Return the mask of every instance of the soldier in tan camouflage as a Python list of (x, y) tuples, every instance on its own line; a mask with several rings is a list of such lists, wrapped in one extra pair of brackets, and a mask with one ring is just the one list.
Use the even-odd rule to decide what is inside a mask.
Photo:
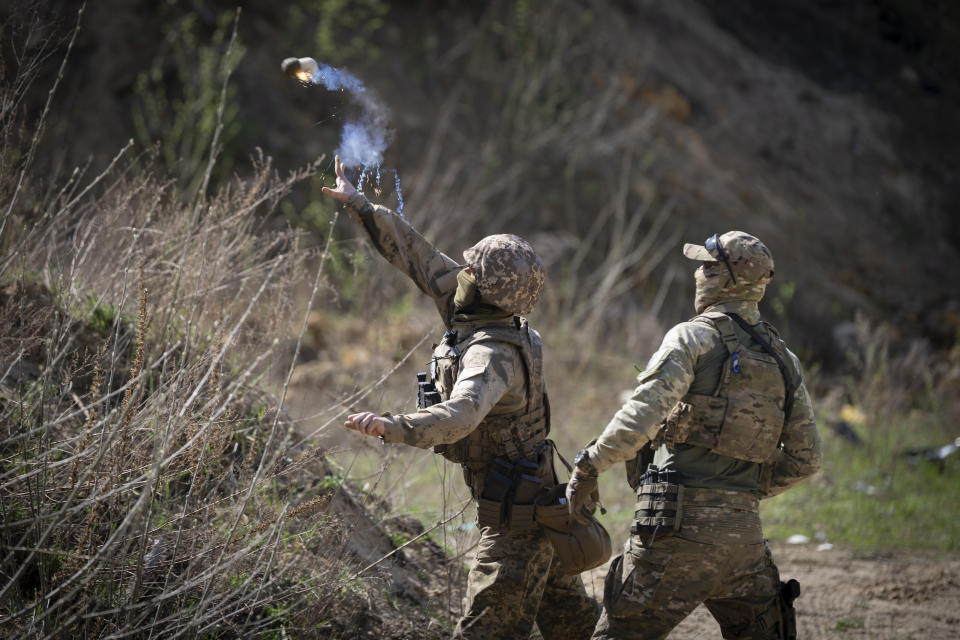
[(684, 256), (702, 263), (695, 272), (697, 317), (671, 328), (639, 377), (637, 389), (597, 438), (579, 453), (567, 493), (570, 510), (577, 516), (597, 488), (597, 475), (621, 460), (627, 464), (628, 479), (638, 498), (630, 537), (622, 554), (613, 559), (606, 580), (602, 614), (593, 639), (662, 639), (702, 601), (718, 622), (725, 639), (795, 639), (796, 627), (792, 600), (800, 592), (796, 580), (783, 584), (763, 538), (758, 511), (758, 500), (784, 492), (817, 472), (821, 462), (821, 447), (809, 396), (802, 381), (800, 364), (771, 325), (762, 320), (757, 305), (773, 275), (774, 263), (768, 248), (755, 237), (737, 230), (710, 237), (703, 245), (684, 245)]
[(345, 203), (349, 217), (363, 229), (378, 252), (434, 300), (447, 330), (433, 354), (430, 376), (442, 401), (409, 414), (380, 417), (368, 411), (348, 416), (345, 426), (388, 442), (430, 448), (462, 466), (466, 482), (478, 504), (478, 525), (481, 534), (475, 561), (468, 575), (466, 612), (457, 625), (454, 638), (527, 639), (535, 622), (545, 639), (589, 639), (599, 613), (598, 604), (588, 596), (578, 575), (567, 575), (554, 559), (553, 549), (544, 531), (533, 522), (533, 494), (556, 484), (552, 445), (546, 440), (549, 416), (543, 385), (540, 337), (520, 314), (529, 313), (541, 295), (545, 274), (539, 257), (527, 242), (510, 234), (488, 236), (463, 253), (467, 265), (461, 265), (433, 247), (398, 214), (385, 207), (369, 203), (345, 177), (343, 164), (336, 158), (337, 188), (324, 188), (323, 192)]

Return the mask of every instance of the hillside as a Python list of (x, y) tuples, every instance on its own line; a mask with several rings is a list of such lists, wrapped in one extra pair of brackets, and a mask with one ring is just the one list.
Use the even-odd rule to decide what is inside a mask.
[[(506, 228), (538, 237), (561, 298), (570, 298), (584, 275), (565, 271), (572, 262), (587, 270), (605, 267), (613, 240), (589, 228), (596, 216), (615, 227), (618, 209), (635, 216), (650, 211), (626, 240), (637, 246), (652, 242), (643, 259), (621, 264), (623, 283), (604, 300), (613, 314), (651, 314), (664, 324), (687, 316), (690, 279), (676, 249), (661, 255), (657, 244), (700, 239), (719, 229), (748, 228), (773, 247), (784, 292), (769, 313), (778, 317), (789, 306), (789, 325), (816, 359), (830, 360), (838, 350), (830, 336), (857, 312), (949, 349), (958, 330), (958, 303), (953, 281), (960, 243), (955, 176), (960, 89), (956, 69), (959, 18), (948, 2), (922, 12), (896, 0), (838, 6), (831, 3), (639, 3), (591, 2), (543, 12), (522, 3), (498, 2), (468, 10), (442, 1), (393, 6), (372, 0), (341, 11), (336, 3), (245, 8), (238, 25), (242, 56), (232, 78), (221, 172), (245, 171), (247, 153), (260, 146), (284, 171), (335, 149), (343, 120), (357, 111), (343, 94), (299, 87), (276, 70), (282, 57), (310, 55), (354, 73), (389, 113), (391, 140), (383, 164), (400, 175), (409, 215), (443, 246), (471, 243), (481, 234)], [(193, 88), (182, 104), (216, 98), (211, 56), (222, 53), (234, 7), (212, 1), (193, 11), (171, 3), (147, 21), (147, 4), (103, 2), (88, 7), (38, 165), (65, 173), (89, 157), (100, 166), (131, 136), (141, 144), (157, 139), (181, 149), (180, 170), (187, 171), (200, 148), (178, 130), (184, 123), (162, 113), (187, 78)], [(38, 109), (59, 63), (60, 47), (38, 68), (32, 109)], [(77, 4), (51, 1), (46, 14), (68, 29)], [(193, 64), (182, 54), (190, 42), (201, 49)], [(574, 242), (584, 236), (595, 240), (584, 256)], [(441, 223), (453, 214), (456, 228)], [(294, 196), (302, 208), (307, 192)]]

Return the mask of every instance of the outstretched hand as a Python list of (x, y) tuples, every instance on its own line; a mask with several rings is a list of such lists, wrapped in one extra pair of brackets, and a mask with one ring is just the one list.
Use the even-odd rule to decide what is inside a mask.
[(322, 192), (342, 202), (346, 202), (354, 195), (358, 193), (353, 184), (346, 178), (344, 171), (344, 165), (341, 161), (338, 155), (335, 158), (335, 163), (336, 183), (335, 188), (323, 187)]
[(369, 436), (376, 437), (384, 436), (385, 431), (383, 419), (371, 412), (361, 412), (363, 413), (352, 414), (348, 416), (344, 424), (346, 428), (354, 430)]

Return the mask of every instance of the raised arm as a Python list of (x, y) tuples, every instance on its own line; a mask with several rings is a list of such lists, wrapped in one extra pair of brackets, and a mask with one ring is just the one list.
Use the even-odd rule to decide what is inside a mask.
[(453, 299), (457, 284), (457, 274), (463, 266), (438, 250), (409, 225), (403, 217), (386, 207), (371, 204), (352, 184), (345, 176), (343, 164), (337, 155), (335, 159), (336, 183), (335, 188), (323, 187), (323, 193), (345, 203), (348, 214), (365, 232), (376, 250), (396, 268), (410, 277), (419, 288), (433, 299), (446, 326), (451, 327), (453, 312)]

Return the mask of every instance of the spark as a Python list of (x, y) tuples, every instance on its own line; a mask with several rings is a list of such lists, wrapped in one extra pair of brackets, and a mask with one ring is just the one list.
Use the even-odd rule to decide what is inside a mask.
[(395, 185), (396, 193), (398, 200), (398, 204), (397, 213), (402, 216), (402, 213), (404, 205), (400, 183), (399, 175), (398, 171), (394, 170), (395, 178)]
[(367, 165), (363, 165), (358, 182), (357, 188), (358, 192), (363, 193), (363, 183), (368, 169)]

